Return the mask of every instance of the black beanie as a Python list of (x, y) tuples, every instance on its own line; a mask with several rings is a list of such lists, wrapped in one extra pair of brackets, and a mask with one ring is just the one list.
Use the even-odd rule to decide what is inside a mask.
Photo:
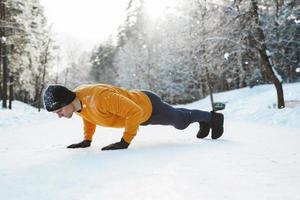
[(44, 104), (48, 112), (53, 111), (54, 111), (59, 109), (69, 104), (75, 99), (76, 95), (73, 91), (70, 90), (63, 86), (59, 85), (49, 85), (46, 89), (44, 93)]

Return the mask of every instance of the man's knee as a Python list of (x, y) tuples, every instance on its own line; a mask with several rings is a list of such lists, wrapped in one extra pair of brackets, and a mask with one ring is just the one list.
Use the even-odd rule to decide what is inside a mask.
[(174, 127), (177, 129), (182, 130), (187, 128), (189, 124), (185, 123), (181, 123), (183, 122), (174, 124)]

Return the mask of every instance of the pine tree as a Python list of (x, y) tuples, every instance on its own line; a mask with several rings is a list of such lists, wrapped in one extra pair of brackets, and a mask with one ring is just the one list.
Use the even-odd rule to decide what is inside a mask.
[(9, 39), (10, 43), (15, 47), (10, 55), (10, 72), (16, 75), (14, 83), (15, 95), (17, 99), (34, 105), (40, 108), (41, 104), (40, 99), (42, 91), (46, 82), (50, 63), (53, 59), (52, 54), (55, 48), (54, 42), (51, 38), (42, 6), (40, 4), (39, 0), (26, 1), (14, 0), (8, 0), (8, 7), (10, 18), (13, 23), (13, 33)]
[(90, 59), (91, 64), (91, 68), (90, 75), (96, 83), (97, 82), (98, 82), (110, 84), (116, 84), (117, 74), (116, 67), (115, 69), (114, 63), (114, 59), (116, 51), (116, 47), (111, 44), (113, 42), (108, 42), (104, 44), (100, 44), (97, 49), (94, 50)]

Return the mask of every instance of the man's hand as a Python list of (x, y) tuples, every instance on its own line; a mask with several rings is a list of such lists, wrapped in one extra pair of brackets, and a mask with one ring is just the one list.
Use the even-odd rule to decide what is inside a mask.
[(85, 148), (90, 146), (91, 145), (91, 141), (89, 140), (83, 140), (82, 142), (74, 144), (68, 146), (67, 148)]
[(100, 150), (104, 150), (102, 151), (106, 150), (112, 150), (123, 149), (127, 149), (129, 145), (129, 143), (128, 143), (122, 138), (120, 142), (114, 143), (104, 147)]

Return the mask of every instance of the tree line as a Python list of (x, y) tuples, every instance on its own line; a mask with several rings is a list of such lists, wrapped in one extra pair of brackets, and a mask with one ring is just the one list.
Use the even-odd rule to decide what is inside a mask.
[[(54, 42), (50, 34), (49, 27), (46, 20), (42, 6), (40, 4), (39, 0), (32, 0), (28, 1), (20, 0), (0, 0), (0, 14), (1, 18), (0, 25), (0, 36), (1, 40), (0, 47), (1, 56), (0, 61), (1, 65), (0, 70), (1, 79), (0, 88), (0, 94), (2, 101), (2, 107), (6, 107), (6, 101), (8, 94), (15, 99), (31, 104), (39, 108), (42, 107), (41, 95), (49, 76), (48, 72), (55, 47)], [(12, 86), (10, 92), (8, 90), (8, 86)]]
[[(192, 0), (167, 0), (163, 15), (158, 18), (152, 17), (147, 7), (147, 0), (129, 0), (124, 21), (119, 27), (118, 35), (96, 46), (92, 52), (79, 53), (71, 47), (66, 55), (68, 66), (59, 72), (55, 70), (60, 63), (60, 53), (47, 25), (43, 10), (38, 0), (25, 1), (17, 0), (1, 0), (1, 19), (0, 28), (1, 46), (0, 95), (3, 100), (9, 92), (6, 86), (13, 84), (14, 88), (13, 95), (15, 99), (41, 107), (41, 95), (44, 88), (48, 83), (58, 83), (73, 88), (81, 84), (92, 83), (108, 83), (132, 89), (139, 88), (151, 90), (157, 93), (166, 101), (173, 104), (192, 102), (215, 92), (225, 91), (248, 86), (252, 87), (258, 84), (273, 83), (277, 92), (277, 102), (278, 108), (284, 108), (284, 95), (281, 83), (295, 82), (300, 80), (299, 52), (300, 34), (299, 28), (300, 12), (299, 2), (295, 0), (226, 0), (222, 1)], [(13, 81), (9, 81), (9, 77), (13, 77)]]
[(184, 103), (191, 102), (208, 95), (210, 91), (217, 92), (266, 83), (274, 83), (278, 96), (278, 108), (284, 107), (283, 92), (281, 83), (299, 81), (300, 75), (297, 71), (299, 67), (299, 57), (300, 53), (299, 42), (299, 6), (296, 1), (281, 0), (267, 1), (253, 0), (217, 1), (195, 0), (173, 0), (165, 9), (165, 14), (162, 18), (154, 20), (146, 14), (146, 0), (130, 0), (127, 9), (127, 18), (120, 27), (116, 46), (110, 43), (98, 45), (91, 57), (92, 68), (91, 73), (95, 81), (104, 82), (121, 85), (130, 88), (143, 88), (155, 91), (170, 103)]

